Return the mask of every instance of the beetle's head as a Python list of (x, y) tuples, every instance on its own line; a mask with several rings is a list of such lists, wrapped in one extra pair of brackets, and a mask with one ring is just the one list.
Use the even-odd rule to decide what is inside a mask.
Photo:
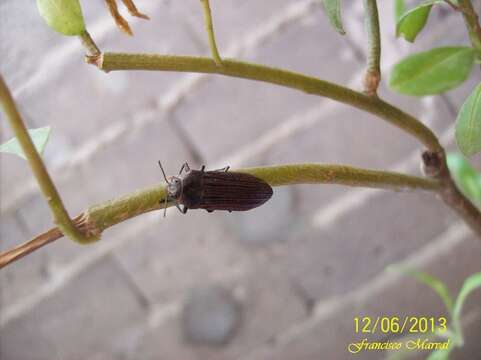
[(171, 176), (168, 180), (167, 187), (167, 192), (169, 197), (173, 199), (179, 200), (182, 194), (182, 186), (183, 188), (182, 179), (179, 177), (175, 176)]

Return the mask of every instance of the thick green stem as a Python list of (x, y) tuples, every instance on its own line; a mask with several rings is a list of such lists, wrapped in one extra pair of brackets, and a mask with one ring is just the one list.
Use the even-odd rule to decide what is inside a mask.
[(417, 138), (429, 149), (433, 151), (438, 151), (442, 149), (437, 138), (430, 129), (412, 116), (376, 97), (369, 96), (342, 86), (312, 77), (293, 72), (261, 65), (227, 59), (223, 60), (222, 67), (218, 67), (211, 58), (162, 55), (111, 53), (104, 53), (99, 56), (87, 57), (88, 62), (96, 65), (104, 71), (127, 70), (142, 70), (187, 72), (210, 73), (261, 81), (296, 89), (311, 94), (326, 97), (350, 105), (373, 114), (394, 125)]
[[(301, 164), (272, 166), (230, 170), (235, 171), (249, 173), (267, 182), (272, 186), (277, 186), (301, 184), (335, 184), (360, 187), (381, 188), (393, 190), (418, 190), (439, 191), (439, 182), (434, 180), (391, 172), (362, 169), (348, 166), (316, 164)], [(101, 232), (105, 229), (120, 222), (149, 211), (160, 209), (164, 206), (165, 192), (165, 187), (163, 184), (144, 189), (100, 205), (91, 207), (86, 213), (87, 222), (91, 224), (89, 228), (97, 230)]]
[(217, 48), (215, 37), (211, 12), (209, 0), (200, 0), (202, 4), (203, 8), (204, 18), (205, 25), (208, 36), (209, 41), (209, 45), (211, 52), (213, 58), (217, 66), (222, 66), (222, 61)]
[[(298, 184), (335, 184), (359, 187), (380, 188), (394, 190), (423, 190), (436, 192), (440, 191), (440, 181), (397, 173), (356, 168), (350, 166), (315, 164), (300, 164), (261, 167), (232, 170), (251, 174), (267, 182), (272, 186), (278, 186)], [(86, 232), (100, 235), (106, 229), (114, 225), (147, 212), (163, 208), (166, 194), (165, 183), (152, 186), (99, 205), (93, 206), (75, 219), (75, 223)], [(54, 228), (15, 248), (0, 254), (0, 268), (63, 236), (58, 230)], [(166, 205), (172, 206), (173, 202)]]
[(365, 16), (365, 25), (368, 37), (368, 44), (367, 67), (366, 74), (364, 80), (364, 87), (366, 94), (372, 96), (376, 95), (377, 90), (381, 77), (380, 61), (381, 55), (381, 46), (378, 7), (376, 0), (364, 0)]
[(24, 153), (43, 194), (46, 199), (55, 219), (55, 222), (63, 234), (80, 243), (89, 243), (97, 240), (96, 236), (88, 237), (80, 232), (72, 222), (64, 206), (57, 190), (50, 177), (44, 164), (31, 139), (8, 88), (0, 74), (0, 100), (7, 118), (18, 141)]

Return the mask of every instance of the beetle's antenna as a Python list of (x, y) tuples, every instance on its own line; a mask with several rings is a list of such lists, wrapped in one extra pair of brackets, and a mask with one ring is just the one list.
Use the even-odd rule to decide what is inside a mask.
[(161, 164), (160, 160), (159, 159), (158, 163), (164, 178), (167, 184), (169, 184), (170, 183), (167, 178), (164, 170)]

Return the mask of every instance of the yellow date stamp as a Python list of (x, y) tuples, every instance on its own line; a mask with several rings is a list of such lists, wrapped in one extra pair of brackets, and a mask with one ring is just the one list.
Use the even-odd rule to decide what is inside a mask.
[[(354, 317), (353, 321), (354, 333), (361, 338), (349, 344), (347, 348), (350, 353), (355, 354), (364, 351), (406, 350), (411, 351), (448, 349), (451, 345), (451, 340), (446, 337), (445, 341), (434, 341), (448, 331), (448, 319), (444, 316), (407, 316), (370, 316)], [(403, 336), (410, 335), (403, 341), (390, 340), (376, 341), (372, 341), (368, 340), (367, 336), (376, 334), (380, 335), (384, 338), (388, 335), (396, 335)]]
[(374, 334), (378, 333), (387, 334), (425, 334), (444, 333), (447, 329), (447, 318), (443, 316), (436, 317), (418, 316), (405, 316), (401, 317), (395, 316), (378, 316), (374, 317), (366, 316), (354, 318), (354, 330), (356, 334)]

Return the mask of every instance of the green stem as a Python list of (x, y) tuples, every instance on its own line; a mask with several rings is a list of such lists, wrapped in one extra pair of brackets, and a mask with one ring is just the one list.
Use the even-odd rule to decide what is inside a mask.
[[(348, 166), (305, 163), (301, 164), (285, 165), (249, 168), (234, 170), (229, 171), (249, 173), (265, 181), (274, 187), (279, 186), (301, 184), (335, 184), (358, 187), (380, 188), (394, 190), (416, 190), (439, 191), (439, 181), (392, 172), (363, 169)], [(101, 231), (113, 225), (146, 212), (163, 208), (165, 196), (165, 185), (159, 185), (140, 190), (128, 195), (91, 208), (86, 212), (87, 220), (90, 224), (89, 228)], [(167, 205), (172, 206), (173, 202)]]
[(78, 230), (71, 220), (64, 206), (57, 190), (50, 177), (44, 164), (31, 139), (19, 112), (8, 88), (0, 74), (0, 100), (8, 120), (34, 174), (43, 194), (46, 199), (55, 219), (56, 224), (62, 232), (73, 240), (80, 243), (89, 243), (98, 239), (95, 237), (87, 237)]
[(377, 90), (381, 77), (380, 61), (381, 55), (381, 49), (380, 32), (378, 8), (376, 0), (364, 0), (365, 16), (365, 24), (368, 37), (368, 46), (367, 69), (364, 81), (364, 86), (366, 94), (373, 96), (376, 95)]
[(427, 148), (433, 151), (443, 150), (438, 140), (431, 130), (415, 118), (408, 114), (376, 97), (369, 96), (342, 86), (312, 77), (293, 72), (261, 65), (227, 59), (223, 59), (223, 67), (218, 67), (212, 59), (200, 57), (161, 55), (113, 53), (103, 53), (101, 56), (87, 57), (88, 62), (94, 64), (104, 71), (125, 70), (142, 70), (210, 73), (261, 81), (296, 89), (311, 94), (326, 97), (350, 105), (378, 116), (386, 121), (419, 139)]
[[(423, 190), (436, 192), (440, 191), (440, 182), (436, 180), (401, 174), (392, 172), (363, 169), (348, 166), (306, 163), (300, 164), (260, 167), (231, 170), (251, 174), (265, 181), (274, 187), (279, 186), (299, 184), (335, 184), (359, 187), (378, 188), (394, 190)], [(75, 223), (86, 232), (99, 235), (106, 229), (114, 225), (147, 212), (163, 208), (166, 194), (165, 184), (161, 183), (132, 193), (99, 205), (93, 206), (75, 219)], [(0, 268), (13, 262), (45, 245), (54, 241), (63, 235), (55, 228), (54, 228), (13, 249), (0, 253)], [(173, 206), (170, 201), (166, 206)]]
[(100, 54), (101, 53), (95, 42), (94, 42), (89, 33), (86, 30), (79, 36), (82, 44), (87, 51), (87, 53), (91, 56), (95, 56)]
[(209, 45), (211, 52), (213, 58), (217, 66), (222, 66), (222, 61), (217, 48), (214, 32), (211, 11), (210, 7), (209, 0), (200, 0), (202, 4), (203, 8), (204, 17), (205, 25), (208, 36), (209, 41)]
[(462, 14), (469, 34), (470, 40), (474, 48), (478, 50), (478, 58), (481, 58), (481, 28), (479, 24), (478, 16), (474, 9), (470, 0), (458, 0), (458, 6)]

